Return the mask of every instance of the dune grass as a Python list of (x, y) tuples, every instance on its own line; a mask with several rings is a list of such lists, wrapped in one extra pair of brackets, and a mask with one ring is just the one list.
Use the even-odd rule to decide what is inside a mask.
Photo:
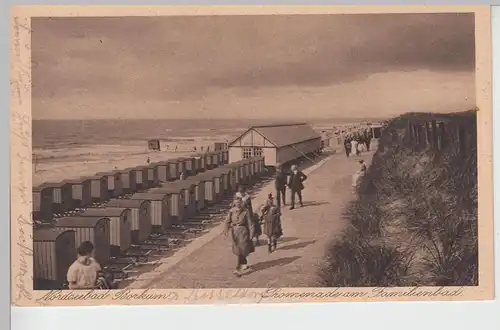
[(474, 140), (474, 147), (465, 154), (459, 152), (454, 138), (450, 135), (449, 144), (439, 151), (424, 148), (417, 151), (412, 145), (403, 143), (407, 135), (406, 125), (408, 118), (426, 120), (438, 117), (451, 121), (461, 120), (468, 133), (475, 129), (475, 112), (469, 112), (462, 114), (443, 115), (421, 114), (407, 114), (391, 121), (381, 137), (378, 149), (369, 168), (358, 189), (357, 199), (346, 206), (344, 215), (349, 225), (339, 238), (334, 241), (327, 252), (325, 262), (320, 274), (324, 286), (349, 286), (353, 287), (374, 286), (423, 286), (478, 285), (478, 247), (477, 230), (478, 208), (477, 181), (477, 150), (475, 146), (475, 134), (469, 134), (469, 138)]

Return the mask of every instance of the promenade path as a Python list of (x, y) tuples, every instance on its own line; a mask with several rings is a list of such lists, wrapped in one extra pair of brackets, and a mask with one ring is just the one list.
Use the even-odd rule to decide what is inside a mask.
[[(216, 227), (209, 233), (196, 239), (195, 246), (186, 247), (192, 251), (185, 252), (175, 264), (154, 269), (155, 274), (144, 274), (145, 280), (140, 278), (128, 287), (133, 288), (231, 288), (296, 287), (318, 286), (317, 270), (323, 259), (325, 249), (332, 239), (341, 232), (345, 225), (341, 215), (346, 203), (355, 197), (351, 186), (352, 174), (359, 168), (358, 159), (364, 159), (368, 166), (374, 152), (368, 152), (356, 157), (348, 158), (343, 154), (338, 153), (304, 171), (308, 176), (303, 193), (304, 207), (291, 210), (287, 207), (283, 208), (282, 223), (284, 235), (278, 243), (278, 248), (274, 253), (268, 254), (265, 236), (261, 237), (261, 246), (256, 248), (256, 252), (251, 254), (248, 259), (252, 270), (239, 278), (232, 273), (236, 265), (236, 258), (231, 251), (231, 242), (229, 237), (221, 236), (222, 226)], [(275, 194), (271, 182), (254, 199), (254, 208), (264, 201), (269, 192)]]

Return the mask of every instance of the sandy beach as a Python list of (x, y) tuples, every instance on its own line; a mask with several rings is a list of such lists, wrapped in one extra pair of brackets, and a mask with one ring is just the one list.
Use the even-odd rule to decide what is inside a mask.
[[(45, 182), (57, 182), (68, 179), (73, 179), (85, 176), (91, 176), (98, 172), (105, 172), (118, 169), (123, 169), (143, 165), (147, 165), (147, 158), (150, 157), (150, 163), (187, 156), (201, 151), (201, 145), (205, 151), (209, 146), (211, 151), (215, 142), (221, 142), (230, 137), (221, 135), (222, 136), (200, 137), (193, 138), (188, 141), (180, 139), (178, 143), (166, 142), (161, 142), (161, 151), (154, 151), (148, 150), (146, 141), (120, 145), (80, 145), (73, 148), (65, 147), (66, 148), (44, 149), (34, 150), (33, 157), (33, 185), (35, 186)], [(193, 151), (196, 145), (197, 151)], [(174, 150), (177, 145), (177, 151)]]

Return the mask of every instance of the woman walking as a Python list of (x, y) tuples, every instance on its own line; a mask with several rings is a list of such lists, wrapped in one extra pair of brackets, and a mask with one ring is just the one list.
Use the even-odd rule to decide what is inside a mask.
[(244, 207), (241, 199), (236, 199), (233, 203), (234, 206), (230, 210), (225, 221), (225, 227), (222, 235), (228, 235), (230, 232), (232, 243), (232, 252), (237, 258), (237, 264), (236, 269), (233, 273), (237, 276), (241, 276), (243, 272), (249, 270), (247, 258), (249, 254), (255, 251), (255, 248), (252, 241), (252, 237), (254, 236), (254, 225), (252, 217), (247, 208)]

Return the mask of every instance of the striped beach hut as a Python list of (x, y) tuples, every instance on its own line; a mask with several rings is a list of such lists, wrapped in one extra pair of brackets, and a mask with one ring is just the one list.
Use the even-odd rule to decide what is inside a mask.
[(214, 177), (213, 170), (210, 170), (206, 172), (201, 174), (200, 175), (196, 177), (204, 183), (204, 189), (203, 187), (204, 195), (204, 205), (206, 206), (210, 206), (215, 204), (216, 202), (216, 198), (214, 182)]
[(147, 200), (123, 199), (118, 199), (114, 200), (110, 200), (106, 205), (108, 207), (123, 208), (127, 208), (131, 210), (131, 240), (132, 244), (137, 244), (147, 239), (152, 232), (151, 215), (151, 201)]
[(106, 207), (102, 208), (91, 208), (78, 215), (81, 217), (104, 217), (110, 219), (110, 249), (111, 257), (118, 257), (121, 251), (124, 251), (130, 247), (131, 243), (131, 210), (128, 208)]
[(32, 188), (33, 218), (35, 220), (45, 222), (50, 221), (53, 217), (53, 187), (46, 186), (40, 185), (42, 186), (36, 186)]
[(123, 194), (123, 190), (121, 176), (119, 172), (118, 173), (108, 172), (100, 172), (95, 174), (97, 175), (95, 176), (102, 176), (106, 177), (108, 186), (108, 196), (109, 198), (113, 197), (117, 197)]
[(136, 190), (140, 190), (149, 188), (148, 173), (149, 166), (138, 166), (132, 169), (135, 173), (136, 183)]
[(87, 178), (83, 178), (68, 180), (63, 181), (71, 186), (72, 204), (72, 208), (81, 208), (91, 204), (92, 200), (91, 193), (91, 180)]
[(125, 168), (127, 169), (114, 171), (114, 172), (119, 173), (120, 173), (122, 184), (122, 188), (124, 193), (128, 194), (136, 192), (137, 188), (136, 177), (136, 173), (134, 168)]
[(214, 168), (218, 166), (219, 164), (219, 152), (212, 152), (211, 155), (212, 163), (211, 161), (212, 167), (213, 168)]
[(158, 193), (149, 192), (145, 193), (136, 193), (130, 197), (131, 200), (150, 201), (150, 219), (152, 227), (152, 232), (160, 232), (170, 227), (172, 223), (172, 221), (169, 215), (170, 205), (169, 195), (165, 193)]
[(156, 169), (156, 165), (152, 164), (148, 166), (147, 167), (147, 177), (146, 177), (148, 188), (156, 186), (158, 182), (158, 173)]
[(167, 161), (162, 161), (160, 162), (154, 163), (157, 175), (157, 180), (160, 182), (168, 182), (172, 177), (171, 172), (170, 174), (169, 162)]
[(221, 174), (222, 183), (221, 187), (222, 195), (225, 196), (231, 192), (230, 178), (231, 176), (231, 169), (227, 167), (223, 166), (219, 170)]
[(193, 170), (194, 174), (198, 174), (198, 173), (202, 172), (202, 157), (198, 154), (199, 155), (194, 155), (193, 158), (194, 169)]
[(48, 187), (52, 189), (53, 197), (53, 214), (61, 214), (71, 209), (72, 203), (72, 188), (70, 184), (65, 182), (61, 182), (57, 183), (44, 183), (38, 187), (44, 188)]
[(185, 180), (183, 181), (178, 183), (183, 189), (184, 187), (184, 201), (185, 217), (187, 218), (192, 216), (196, 214), (197, 210), (196, 195), (196, 187), (198, 183), (196, 181), (192, 180)]
[(57, 220), (55, 227), (60, 230), (73, 230), (75, 233), (75, 246), (78, 247), (83, 241), (89, 241), (93, 243), (94, 247), (94, 255), (96, 260), (102, 265), (108, 264), (110, 257), (110, 219), (105, 217), (65, 217)]
[(191, 181), (194, 185), (194, 193), (195, 207), (196, 211), (199, 211), (205, 208), (205, 198), (204, 194), (205, 184), (204, 180), (201, 177), (201, 175), (197, 175), (188, 179), (188, 181)]
[(46, 290), (61, 289), (66, 280), (67, 270), (76, 259), (77, 255), (75, 241), (75, 230), (58, 230), (55, 228), (46, 228), (42, 229), (33, 229), (33, 264), (34, 290)]
[(91, 193), (91, 198), (92, 202), (103, 202), (107, 200), (108, 200), (108, 184), (107, 177), (103, 176), (95, 175), (87, 178), (91, 181), (90, 187)]
[(172, 223), (177, 224), (182, 222), (185, 218), (185, 195), (184, 188), (176, 183), (169, 183), (163, 185), (160, 187), (152, 189), (150, 193), (159, 193), (168, 195), (169, 199), (169, 215)]
[(205, 154), (206, 164), (206, 170), (209, 170), (214, 168), (215, 166), (213, 163), (213, 159), (212, 154), (214, 153), (210, 152), (208, 152)]
[(195, 163), (195, 157), (184, 157), (183, 160), (184, 165), (186, 173), (191, 176), (196, 174)]
[[(167, 161), (170, 175), (170, 181), (173, 181), (179, 179), (180, 170), (178, 161), (175, 159), (174, 159)], [(162, 182), (166, 182), (168, 181), (164, 181)]]
[(177, 171), (178, 169), (177, 177), (180, 178), (180, 174), (183, 173), (187, 174), (186, 165), (186, 161), (184, 157), (180, 157), (180, 158), (173, 159), (172, 161), (177, 163)]

